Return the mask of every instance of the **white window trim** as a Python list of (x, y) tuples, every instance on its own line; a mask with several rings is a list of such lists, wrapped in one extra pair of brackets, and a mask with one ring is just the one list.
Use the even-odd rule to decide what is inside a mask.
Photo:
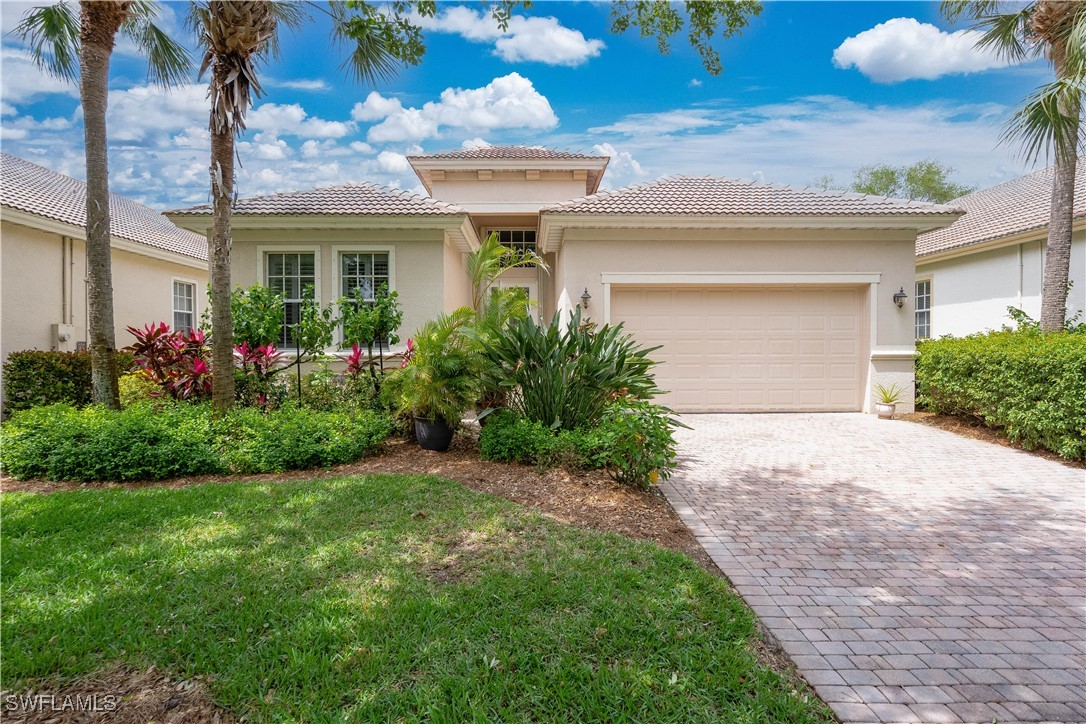
[[(392, 244), (337, 244), (332, 245), (335, 264), (335, 269), (333, 275), (334, 285), (337, 301), (342, 295), (342, 267), (340, 257), (342, 253), (387, 253), (388, 259), (389, 293), (396, 291), (396, 270), (395, 257), (396, 247)], [(337, 326), (333, 347), (325, 351), (326, 355), (335, 355), (343, 353), (343, 335), (341, 326)], [(406, 350), (406, 343), (402, 342), (396, 345), (390, 345), (387, 354), (393, 354)]]
[(198, 329), (200, 321), (199, 296), (199, 284), (197, 280), (191, 278), (176, 276), (171, 276), (169, 308), (171, 309), (171, 317), (170, 324), (172, 329), (174, 326), (174, 316), (177, 311), (174, 306), (173, 284), (178, 282), (192, 285), (193, 291), (193, 320), (192, 329)]
[(928, 306), (926, 310), (928, 313), (928, 336), (924, 339), (931, 339), (933, 326), (933, 310), (934, 292), (933, 275), (925, 275), (916, 277), (914, 282), (913, 293), (913, 325), (914, 341), (920, 341), (916, 336), (916, 329), (917, 323), (916, 316), (919, 311), (924, 311), (917, 308), (916, 305), (918, 298), (916, 294), (916, 287), (919, 283), (927, 281), (928, 285)]

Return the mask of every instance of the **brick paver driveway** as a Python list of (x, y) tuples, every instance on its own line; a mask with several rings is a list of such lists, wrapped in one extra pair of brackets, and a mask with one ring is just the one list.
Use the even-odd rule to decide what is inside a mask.
[(857, 414), (688, 415), (683, 418), (694, 429), (680, 432), (680, 468), (664, 488), (669, 500), (812, 685), (843, 721), (1086, 721), (1086, 472), (1034, 456), (917, 424)]

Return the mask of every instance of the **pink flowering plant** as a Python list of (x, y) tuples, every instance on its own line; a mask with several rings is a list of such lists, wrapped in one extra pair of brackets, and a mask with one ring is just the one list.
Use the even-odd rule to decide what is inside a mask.
[(127, 327), (137, 341), (124, 350), (134, 355), (134, 364), (139, 373), (160, 387), (160, 395), (165, 394), (176, 400), (203, 400), (211, 396), (211, 373), (209, 365), (209, 349), (204, 331), (197, 329), (187, 331), (173, 330), (164, 322), (149, 324), (142, 328)]

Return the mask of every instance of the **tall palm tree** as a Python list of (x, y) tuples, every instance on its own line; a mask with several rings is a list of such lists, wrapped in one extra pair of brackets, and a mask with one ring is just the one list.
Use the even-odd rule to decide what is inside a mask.
[[(406, 5), (386, 12), (366, 3), (329, 2), (326, 9), (312, 2), (302, 5), (266, 0), (216, 0), (195, 3), (190, 21), (205, 51), (200, 76), (210, 68), (211, 189), (213, 201), (213, 229), (210, 252), (210, 274), (212, 317), (212, 371), (231, 370), (231, 374), (214, 374), (211, 400), (218, 411), (227, 410), (234, 402), (232, 314), (230, 306), (231, 220), (235, 186), (235, 139), (245, 130), (245, 118), (255, 96), (263, 95), (256, 68), (262, 56), (276, 53), (278, 28), (297, 25), (308, 18), (307, 9), (326, 11), (332, 23), (333, 39), (350, 44), (350, 54), (343, 66), (361, 80), (371, 81), (392, 76), (398, 63), (417, 63), (425, 51), (419, 29), (406, 21)], [(434, 13), (434, 9), (419, 3), (421, 12)]]
[(1052, 195), (1042, 293), (1041, 328), (1058, 331), (1065, 325), (1077, 157), (1086, 137), (1086, 124), (1082, 123), (1083, 94), (1086, 89), (1086, 4), (1077, 0), (1036, 0), (1026, 4), (988, 0), (944, 0), (942, 7), (945, 16), (953, 21), (965, 16), (983, 33), (977, 47), (993, 48), (1011, 62), (1040, 57), (1047, 58), (1055, 71), (1055, 80), (1040, 87), (1029, 97), (1007, 123), (1001, 140), (1021, 143), (1025, 158), (1031, 162), (1051, 152), (1054, 162)]
[(190, 66), (189, 56), (183, 47), (168, 37), (154, 22), (158, 11), (153, 3), (144, 1), (104, 1), (82, 0), (77, 18), (73, 6), (64, 3), (34, 8), (26, 13), (15, 31), (29, 43), (36, 62), (50, 73), (68, 81), (79, 79), (83, 117), (86, 163), (86, 237), (88, 288), (88, 318), (93, 402), (119, 408), (111, 265), (108, 154), (106, 119), (110, 62), (118, 31), (132, 39), (148, 58), (150, 79), (165, 86), (178, 82)]

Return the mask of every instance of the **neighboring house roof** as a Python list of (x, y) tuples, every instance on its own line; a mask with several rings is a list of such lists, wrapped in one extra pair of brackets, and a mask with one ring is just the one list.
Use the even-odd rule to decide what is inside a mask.
[(748, 180), (700, 176), (676, 176), (604, 192), (545, 207), (541, 211), (548, 214), (623, 214), (757, 216), (827, 216), (944, 215), (958, 213), (954, 207), (875, 196), (760, 183)]
[[(86, 183), (6, 153), (0, 153), (0, 204), (9, 208), (86, 229)], [(159, 212), (115, 193), (110, 193), (111, 233), (113, 237), (204, 261), (208, 259), (207, 239), (203, 235), (179, 228)]]
[[(432, 215), (462, 215), (467, 212), (457, 206), (407, 192), (369, 183), (353, 183), (301, 191), (239, 199), (233, 207), (233, 216), (269, 215), (345, 215), (349, 216)], [(169, 214), (210, 216), (213, 210), (210, 204), (165, 212)]]
[[(918, 235), (915, 254), (922, 257), (1030, 232), (1047, 229), (1050, 214), (1053, 168), (1047, 168), (1019, 178), (963, 196), (948, 203), (964, 209), (966, 213), (949, 227)], [(1086, 218), (1086, 157), (1078, 159), (1074, 200), (1074, 219)]]
[(609, 160), (608, 156), (594, 156), (575, 152), (531, 146), (512, 146), (486, 146), (427, 154), (420, 154), (407, 157), (409, 161), (424, 159), (492, 159), (515, 160)]

